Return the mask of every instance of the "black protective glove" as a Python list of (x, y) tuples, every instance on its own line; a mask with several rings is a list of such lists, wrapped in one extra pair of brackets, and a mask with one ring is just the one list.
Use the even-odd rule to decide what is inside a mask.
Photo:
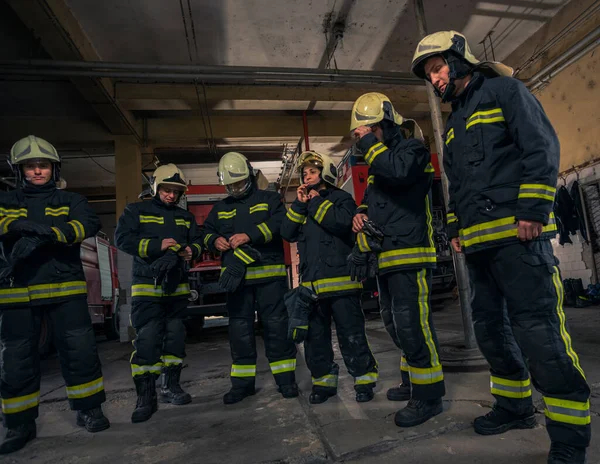
[(156, 283), (162, 283), (167, 273), (178, 265), (180, 261), (180, 258), (175, 251), (171, 250), (167, 250), (163, 255), (155, 260), (150, 266), (154, 276)]
[(353, 248), (352, 252), (347, 258), (348, 267), (350, 275), (351, 280), (357, 281), (361, 281), (367, 278), (368, 272), (368, 257), (369, 253), (365, 252), (361, 252), (357, 244), (355, 244)]
[(296, 343), (300, 343), (305, 341), (308, 331), (310, 314), (316, 307), (318, 300), (318, 296), (311, 288), (300, 286), (284, 294), (284, 300), (288, 313), (289, 318), (288, 327), (288, 337)]
[(13, 222), (8, 225), (8, 231), (11, 232), (28, 236), (33, 236), (42, 237), (50, 239), (56, 238), (55, 234), (49, 225), (41, 224), (28, 220), (24, 219), (20, 219)]
[(12, 248), (9, 260), (13, 266), (19, 261), (26, 259), (31, 256), (36, 249), (45, 244), (49, 243), (50, 240), (48, 238), (44, 238), (37, 236), (27, 236), (22, 238), (18, 239)]
[(373, 237), (364, 231), (360, 231), (356, 236), (356, 242), (358, 246), (359, 251), (364, 253), (369, 252), (378, 252), (382, 251), (382, 242), (378, 239)]
[(368, 253), (368, 257), (367, 272), (368, 278), (375, 278), (378, 273), (378, 258), (376, 253)]
[(228, 292), (232, 292), (238, 289), (244, 278), (246, 271), (246, 266), (261, 260), (261, 254), (254, 248), (248, 245), (243, 245), (232, 251), (225, 269), (221, 275), (219, 281), (220, 286)]

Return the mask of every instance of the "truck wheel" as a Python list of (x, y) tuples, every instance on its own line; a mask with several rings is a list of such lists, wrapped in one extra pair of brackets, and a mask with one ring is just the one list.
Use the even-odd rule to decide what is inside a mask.
[(184, 324), (186, 329), (186, 333), (187, 337), (191, 338), (195, 338), (199, 336), (203, 329), (205, 321), (205, 316), (194, 316), (196, 317), (191, 317), (184, 320)]
[(43, 313), (42, 317), (38, 347), (39, 354), (42, 359), (46, 358), (52, 354), (55, 350), (53, 340), (53, 336), (52, 327), (48, 315), (45, 313)]
[(107, 318), (104, 323), (104, 329), (107, 340), (116, 340), (120, 338), (120, 316), (118, 310), (111, 318)]

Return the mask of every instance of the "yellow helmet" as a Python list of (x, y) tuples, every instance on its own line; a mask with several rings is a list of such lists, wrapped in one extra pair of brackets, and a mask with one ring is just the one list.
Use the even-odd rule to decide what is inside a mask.
[(350, 131), (354, 131), (357, 127), (375, 124), (384, 120), (388, 120), (398, 125), (402, 124), (404, 120), (401, 115), (396, 112), (390, 100), (386, 95), (376, 92), (371, 92), (363, 95), (358, 98), (353, 105), (351, 118)]
[(300, 177), (301, 182), (303, 182), (303, 169), (308, 165), (321, 169), (321, 178), (326, 182), (333, 186), (336, 186), (337, 178), (337, 168), (329, 156), (312, 151), (305, 151), (300, 156), (298, 160), (298, 165), (297, 169)]
[[(228, 152), (220, 158), (218, 169), (218, 173), (219, 184), (225, 186), (229, 194), (237, 198), (244, 196), (252, 188), (252, 179), (253, 175), (252, 168), (246, 157), (238, 152)], [(233, 185), (244, 180), (247, 181), (242, 185)]]
[(475, 68), (479, 68), (483, 71), (488, 71), (497, 76), (512, 76), (513, 72), (512, 68), (499, 62), (487, 61), (478, 61), (471, 51), (465, 36), (457, 31), (450, 30), (437, 32), (427, 36), (420, 41), (415, 51), (412, 62), (412, 72), (418, 77), (422, 79), (427, 79), (424, 69), (424, 64), (429, 57), (436, 55), (442, 55), (447, 61), (449, 52), (461, 58)]
[(187, 184), (183, 172), (174, 164), (170, 163), (165, 165), (160, 166), (155, 170), (151, 179), (151, 192), (152, 196), (156, 195), (160, 185), (167, 185), (180, 188), (184, 193), (187, 189)]
[(53, 165), (53, 180), (57, 183), (60, 179), (60, 173), (61, 159), (55, 147), (44, 139), (31, 135), (17, 141), (11, 148), (9, 163), (18, 181), (24, 181), (19, 165), (23, 164), (29, 161), (41, 159), (50, 161)]

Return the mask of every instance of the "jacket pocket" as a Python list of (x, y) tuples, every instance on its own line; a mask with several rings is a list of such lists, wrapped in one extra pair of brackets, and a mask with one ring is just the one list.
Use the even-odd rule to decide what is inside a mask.
[(487, 212), (492, 212), (500, 209), (504, 209), (507, 216), (514, 215), (514, 207), (516, 204), (519, 190), (519, 186), (513, 185), (507, 185), (505, 186), (498, 187), (491, 189), (485, 190), (481, 192), (481, 209)]
[(555, 266), (558, 264), (554, 256), (549, 254), (533, 253), (525, 253), (520, 255), (520, 259), (526, 264), (533, 267), (545, 267), (550, 274), (554, 274), (555, 270)]
[(468, 129), (465, 134), (465, 150), (466, 162), (470, 165), (478, 165), (485, 159), (485, 153), (483, 141), (483, 137), (481, 125), (476, 125)]

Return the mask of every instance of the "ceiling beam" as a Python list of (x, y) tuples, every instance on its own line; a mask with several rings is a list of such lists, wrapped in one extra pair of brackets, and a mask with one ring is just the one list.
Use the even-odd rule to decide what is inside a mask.
[[(41, 40), (41, 44), (54, 60), (101, 61), (100, 57), (65, 0), (6, 0), (27, 27)], [(141, 142), (140, 131), (131, 112), (121, 107), (119, 103), (113, 98), (113, 85), (111, 79), (75, 78), (71, 80), (79, 91), (91, 105), (111, 133), (115, 135), (133, 135)]]

